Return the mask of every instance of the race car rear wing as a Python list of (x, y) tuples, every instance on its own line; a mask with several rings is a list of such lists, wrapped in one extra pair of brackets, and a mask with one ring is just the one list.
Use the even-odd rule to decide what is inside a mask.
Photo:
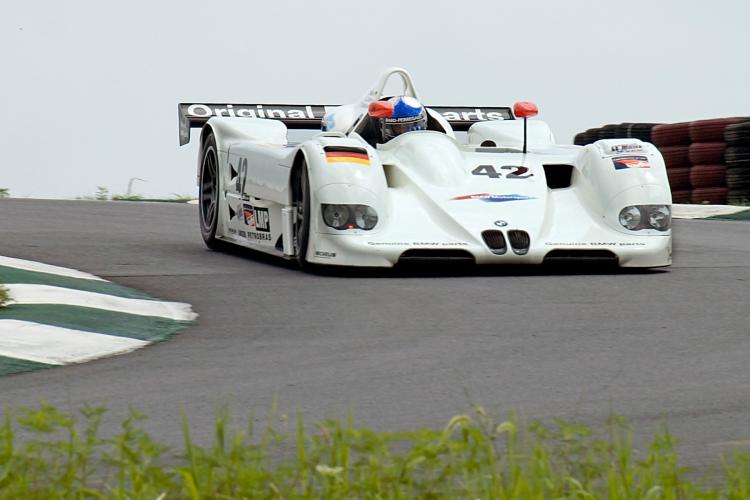
[[(322, 120), (326, 113), (337, 106), (329, 105), (228, 104), (206, 103), (178, 103), (179, 133), (180, 146), (186, 144), (190, 141), (190, 129), (202, 127), (211, 117), (247, 117), (276, 119), (282, 121), (289, 129), (320, 129)], [(510, 107), (471, 107), (427, 106), (431, 109), (441, 114), (450, 124), (455, 131), (466, 131), (473, 123), (490, 120), (510, 120), (514, 118)]]

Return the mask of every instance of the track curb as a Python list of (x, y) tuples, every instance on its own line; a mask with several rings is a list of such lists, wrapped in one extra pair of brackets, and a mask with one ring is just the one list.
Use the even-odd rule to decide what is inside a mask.
[(164, 341), (191, 325), (197, 317), (189, 304), (165, 301), (117, 284), (88, 273), (26, 260), (0, 256), (0, 283), (8, 290), (10, 301), (0, 309), (0, 376), (63, 365), (80, 363), (129, 352), (154, 343)]
[(726, 220), (750, 220), (750, 207), (746, 206), (714, 205), (680, 204), (672, 204), (672, 210), (673, 218), (678, 219), (703, 219)]

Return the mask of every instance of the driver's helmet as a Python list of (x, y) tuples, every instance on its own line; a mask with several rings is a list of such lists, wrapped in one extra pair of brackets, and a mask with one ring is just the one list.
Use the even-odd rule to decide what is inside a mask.
[(384, 143), (403, 133), (418, 130), (425, 130), (427, 126), (427, 116), (425, 108), (416, 98), (409, 96), (396, 96), (387, 100), (375, 101), (370, 104), (368, 108), (369, 117), (379, 120)]

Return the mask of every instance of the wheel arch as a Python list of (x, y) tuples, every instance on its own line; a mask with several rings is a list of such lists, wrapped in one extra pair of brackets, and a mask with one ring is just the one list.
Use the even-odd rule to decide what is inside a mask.
[(296, 180), (298, 179), (302, 169), (307, 163), (307, 157), (303, 149), (299, 148), (295, 153), (291, 168), (290, 177), (290, 183), (293, 185)]
[[(204, 149), (206, 141), (209, 135), (213, 134), (216, 141), (216, 134), (213, 128), (210, 124), (205, 124), (201, 130), (199, 146), (199, 152), (197, 156), (196, 175), (196, 182), (198, 186), (200, 183), (200, 176), (204, 153)], [(218, 149), (218, 142), (217, 147)], [(218, 157), (218, 150), (217, 155)]]

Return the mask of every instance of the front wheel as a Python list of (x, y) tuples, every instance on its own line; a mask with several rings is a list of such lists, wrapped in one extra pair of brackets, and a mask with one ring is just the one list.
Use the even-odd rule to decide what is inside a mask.
[(220, 187), (218, 159), (216, 142), (213, 134), (209, 134), (203, 144), (199, 183), (199, 213), (201, 236), (208, 247), (215, 250), (219, 248), (221, 243), (216, 237), (219, 213), (219, 191)]
[(296, 259), (300, 268), (305, 269), (309, 267), (306, 257), (308, 249), (310, 226), (310, 190), (308, 173), (306, 164), (303, 163), (296, 176), (294, 187), (295, 220), (294, 229), (294, 243)]

